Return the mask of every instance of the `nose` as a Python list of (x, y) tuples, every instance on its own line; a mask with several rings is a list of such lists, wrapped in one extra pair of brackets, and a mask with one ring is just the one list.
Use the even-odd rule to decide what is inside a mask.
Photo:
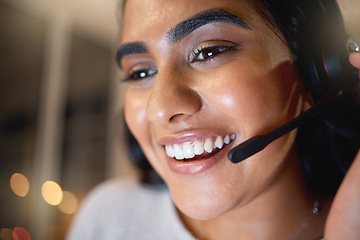
[(163, 125), (171, 123), (173, 124), (185, 121), (198, 112), (202, 106), (202, 100), (200, 95), (194, 88), (191, 83), (193, 83), (189, 77), (189, 74), (185, 74), (178, 70), (172, 70), (168, 67), (163, 68), (158, 70), (155, 81), (151, 89), (151, 90), (146, 107), (146, 113), (148, 120), (157, 124)]

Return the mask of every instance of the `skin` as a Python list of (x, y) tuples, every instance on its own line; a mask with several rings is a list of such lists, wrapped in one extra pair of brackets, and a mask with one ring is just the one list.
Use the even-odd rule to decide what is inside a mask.
[[(203, 239), (234, 239), (238, 236), (242, 236), (246, 239), (288, 239), (296, 233), (306, 220), (311, 212), (314, 197), (307, 191), (300, 166), (300, 162), (294, 142), (296, 131), (279, 138), (262, 151), (246, 160), (235, 165), (227, 159), (226, 154), (234, 146), (253, 136), (266, 133), (288, 121), (310, 107), (311, 101), (294, 68), (290, 51), (279, 33), (269, 27), (261, 16), (244, 1), (226, 0), (222, 1), (212, 0), (185, 1), (155, 0), (128, 0), (124, 13), (121, 45), (137, 42), (142, 42), (146, 47), (146, 52), (126, 55), (121, 59), (121, 65), (125, 75), (130, 75), (134, 70), (145, 68), (157, 73), (140, 80), (128, 81), (124, 100), (126, 121), (130, 129), (140, 144), (151, 164), (164, 180), (168, 186), (174, 202), (184, 223), (194, 236)], [(208, 169), (194, 173), (183, 174), (170, 170), (168, 158), (165, 153), (164, 145), (178, 141), (188, 135), (202, 138), (221, 134), (236, 134), (236, 138), (228, 147), (210, 158), (217, 158), (216, 164)], [(223, 22), (213, 22), (200, 27), (179, 41), (173, 43), (168, 37), (168, 32), (178, 24), (210, 9), (224, 9), (246, 20), (252, 30)], [(321, 199), (321, 210), (298, 239), (313, 239), (321, 236), (330, 201)], [(206, 62), (192, 61), (193, 52), (202, 47), (230, 45), (236, 47), (231, 51), (226, 51), (216, 55)]]

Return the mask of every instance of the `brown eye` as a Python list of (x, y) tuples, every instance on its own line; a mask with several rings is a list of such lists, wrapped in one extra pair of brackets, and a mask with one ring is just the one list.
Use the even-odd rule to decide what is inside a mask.
[(192, 62), (209, 60), (210, 59), (219, 54), (227, 50), (232, 47), (217, 46), (213, 46), (211, 47), (207, 47), (203, 49), (198, 50), (195, 52), (194, 53), (194, 57), (192, 61)]
[(157, 70), (153, 69), (140, 69), (132, 71), (124, 81), (137, 81), (142, 80), (151, 76), (155, 75), (157, 72)]
[(201, 62), (205, 62), (214, 58), (226, 52), (227, 52), (238, 49), (239, 45), (235, 43), (228, 41), (219, 40), (215, 40), (213, 41), (205, 41), (196, 46), (196, 48), (192, 51), (191, 58), (191, 63)]

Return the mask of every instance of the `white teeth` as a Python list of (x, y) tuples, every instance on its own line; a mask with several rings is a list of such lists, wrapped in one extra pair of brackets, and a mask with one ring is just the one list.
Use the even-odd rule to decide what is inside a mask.
[(221, 149), (223, 147), (224, 143), (223, 137), (219, 136), (216, 138), (215, 144), (214, 142), (215, 147), (218, 147), (216, 148)]
[(184, 142), (181, 146), (178, 144), (174, 144), (173, 146), (167, 145), (165, 146), (165, 150), (168, 157), (177, 159), (178, 160), (190, 159), (195, 157), (197, 155), (202, 155), (205, 151), (208, 153), (212, 153), (215, 148), (221, 149), (226, 145), (236, 138), (236, 134), (230, 134), (232, 135), (227, 135), (223, 137), (222, 136), (218, 136), (214, 142), (212, 138), (207, 138), (204, 142), (200, 140), (197, 140), (193, 143), (188, 142)]
[(204, 149), (205, 151), (209, 153), (210, 153), (212, 152), (214, 147), (214, 143), (212, 139), (208, 138), (205, 140)]
[(230, 142), (230, 136), (228, 135), (227, 134), (224, 138), (224, 142), (225, 144), (229, 144)]
[(196, 155), (200, 155), (203, 154), (204, 150), (204, 148), (203, 144), (199, 141), (197, 140), (194, 145), (194, 152)]
[(183, 149), (183, 155), (185, 159), (189, 159), (194, 157), (195, 155), (194, 149), (192, 145), (188, 142), (184, 143), (182, 147)]
[(166, 147), (165, 145), (165, 148), (167, 156), (171, 157), (171, 158), (175, 157), (174, 150), (172, 146), (167, 145)]
[(174, 152), (175, 158), (179, 160), (184, 159), (183, 152), (180, 146), (176, 144), (174, 146)]

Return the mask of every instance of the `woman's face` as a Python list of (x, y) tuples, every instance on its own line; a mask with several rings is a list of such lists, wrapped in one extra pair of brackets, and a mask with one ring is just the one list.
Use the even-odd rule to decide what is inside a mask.
[(128, 0), (124, 12), (122, 37), (118, 55), (122, 68), (127, 77), (127, 87), (125, 97), (125, 115), (128, 126), (140, 144), (151, 164), (164, 180), (169, 188), (175, 203), (182, 212), (195, 219), (211, 219), (238, 208), (263, 195), (279, 182), (294, 158), (293, 147), (295, 133), (288, 134), (272, 143), (261, 152), (238, 164), (231, 163), (226, 156), (229, 150), (249, 138), (257, 135), (266, 133), (292, 119), (305, 109), (304, 92), (292, 63), (291, 53), (282, 37), (246, 1), (236, 0), (146, 0)]

